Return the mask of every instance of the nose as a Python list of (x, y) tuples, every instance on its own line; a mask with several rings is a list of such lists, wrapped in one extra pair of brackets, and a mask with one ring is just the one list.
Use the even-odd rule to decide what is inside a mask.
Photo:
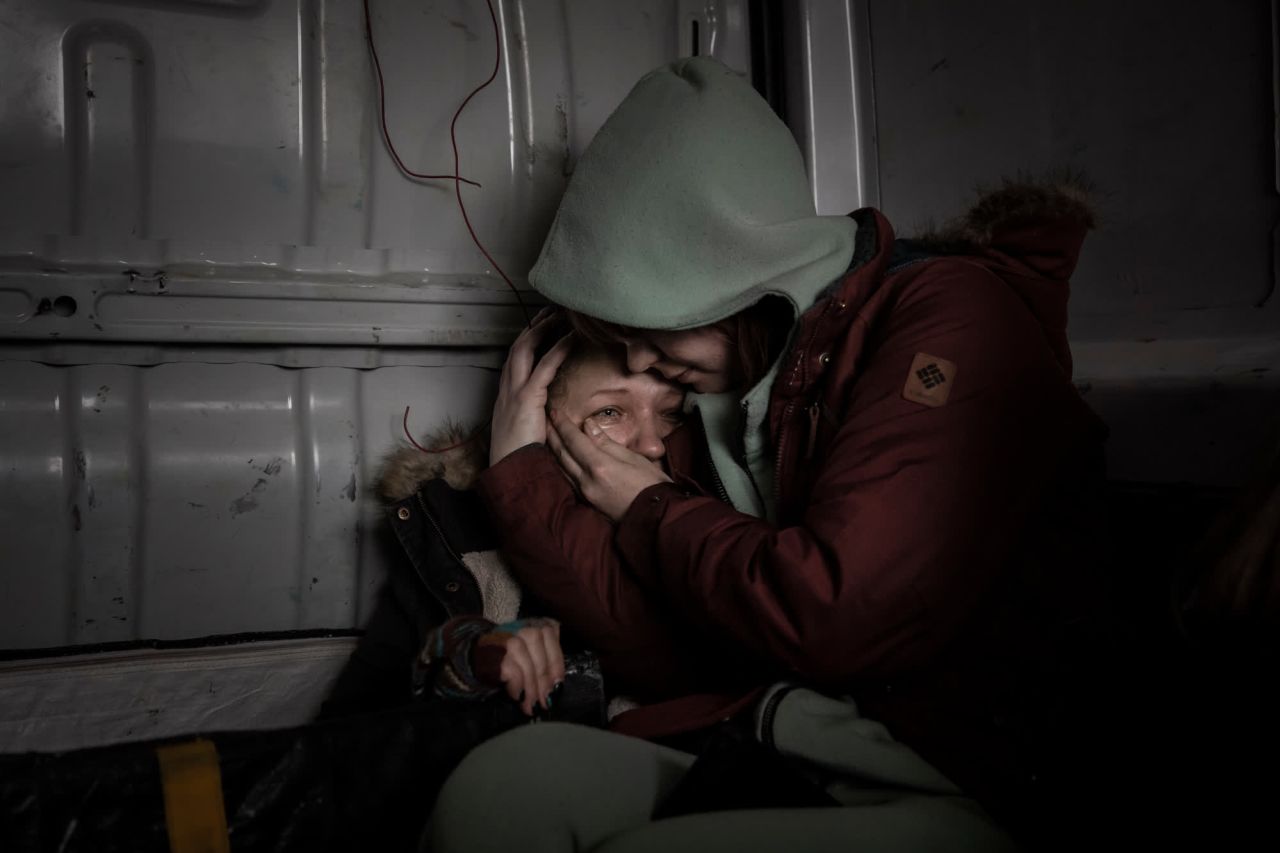
[(644, 373), (658, 361), (658, 352), (652, 347), (642, 341), (627, 340), (625, 344), (626, 352), (626, 363), (629, 373)]
[(652, 462), (659, 463), (665, 456), (666, 450), (659, 424), (656, 418), (648, 418), (641, 423), (629, 445), (629, 449), (645, 457)]

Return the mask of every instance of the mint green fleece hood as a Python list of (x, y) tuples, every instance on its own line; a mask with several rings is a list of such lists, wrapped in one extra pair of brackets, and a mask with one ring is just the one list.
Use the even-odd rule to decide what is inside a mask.
[[(855, 222), (847, 216), (816, 216), (801, 154), (789, 130), (745, 79), (715, 60), (695, 57), (671, 63), (644, 76), (604, 124), (578, 162), (529, 282), (553, 302), (586, 315), (633, 328), (671, 330), (698, 327), (726, 318), (772, 294), (789, 302), (792, 324), (819, 294), (847, 270), (854, 251)], [(685, 406), (699, 409), (706, 427), (712, 459), (734, 507), (757, 516), (771, 517), (774, 501), (772, 452), (764, 423), (777, 363), (757, 386), (734, 394), (690, 395)]]
[(685, 329), (724, 319), (769, 294), (788, 296), (803, 311), (820, 290), (845, 271), (852, 256), (854, 224), (848, 216), (817, 217), (800, 152), (787, 127), (743, 77), (711, 58), (691, 58), (671, 63), (644, 76), (604, 124), (578, 162), (539, 258), (527, 277), (534, 288), (553, 302), (592, 317), (640, 329)]

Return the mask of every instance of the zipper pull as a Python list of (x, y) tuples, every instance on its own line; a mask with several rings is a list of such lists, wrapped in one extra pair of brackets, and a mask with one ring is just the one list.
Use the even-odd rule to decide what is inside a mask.
[(806, 461), (812, 459), (816, 443), (818, 430), (820, 410), (819, 404), (816, 401), (806, 408), (809, 418), (809, 425), (808, 442), (805, 457)]

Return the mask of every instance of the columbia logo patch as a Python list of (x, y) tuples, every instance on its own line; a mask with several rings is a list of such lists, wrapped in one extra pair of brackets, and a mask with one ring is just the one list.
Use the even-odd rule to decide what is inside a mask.
[(910, 367), (902, 395), (907, 400), (932, 407), (936, 407), (946, 404), (957, 372), (956, 364), (948, 360), (922, 352), (916, 354)]
[(934, 361), (924, 367), (916, 371), (916, 375), (921, 381), (925, 388), (930, 390), (947, 381), (946, 377)]

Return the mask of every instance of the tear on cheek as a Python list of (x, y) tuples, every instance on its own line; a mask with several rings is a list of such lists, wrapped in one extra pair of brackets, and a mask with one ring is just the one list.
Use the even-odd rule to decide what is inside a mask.
[(600, 428), (602, 433), (615, 443), (626, 446), (630, 438), (628, 431), (620, 428), (620, 424), (600, 424)]

